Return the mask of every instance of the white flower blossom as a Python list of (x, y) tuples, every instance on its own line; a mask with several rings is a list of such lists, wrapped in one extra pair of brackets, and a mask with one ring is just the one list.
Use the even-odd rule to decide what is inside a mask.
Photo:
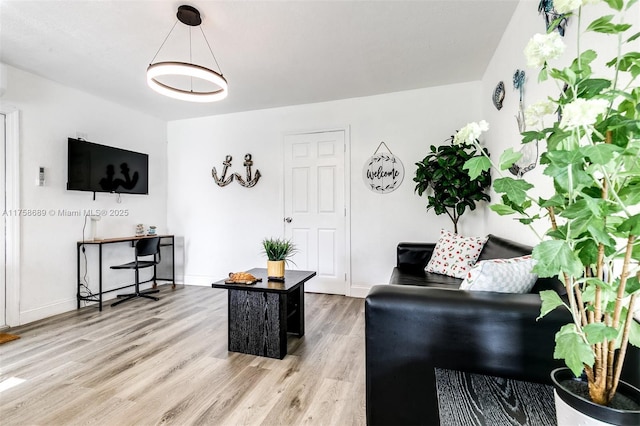
[(582, 6), (586, 5), (598, 3), (603, 0), (554, 0), (553, 4), (554, 8), (558, 13), (563, 14), (569, 13), (577, 9)]
[(484, 120), (479, 121), (481, 122), (473, 122), (469, 123), (462, 128), (458, 132), (454, 137), (453, 144), (459, 145), (462, 144), (471, 144), (475, 142), (475, 140), (479, 138), (482, 133), (489, 130), (489, 123)]
[(564, 14), (569, 13), (583, 5), (583, 0), (554, 0), (553, 6), (557, 13)]
[(557, 31), (554, 31), (548, 34), (535, 34), (531, 40), (528, 43), (524, 51), (528, 66), (532, 68), (538, 68), (543, 66), (547, 61), (558, 58), (564, 53), (566, 46), (561, 37)]
[(554, 113), (556, 109), (556, 105), (552, 102), (548, 100), (544, 100), (533, 104), (526, 108), (525, 113), (525, 122), (528, 127), (535, 127), (539, 125), (544, 125), (543, 118), (545, 115), (549, 115)]
[(562, 112), (562, 119), (560, 123), (560, 128), (569, 130), (584, 127), (593, 126), (596, 122), (598, 116), (607, 112), (609, 104), (607, 100), (601, 99), (593, 99), (587, 100), (580, 98), (578, 98), (563, 107)]

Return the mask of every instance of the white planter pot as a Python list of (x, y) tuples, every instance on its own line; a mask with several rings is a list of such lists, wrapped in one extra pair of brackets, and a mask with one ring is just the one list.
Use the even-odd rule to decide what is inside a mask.
[[(556, 415), (558, 426), (598, 426), (621, 425), (631, 425), (636, 426), (640, 424), (640, 411), (634, 411), (620, 410), (599, 405), (572, 393), (561, 385), (564, 380), (575, 379), (569, 368), (559, 368), (552, 371), (551, 376), (554, 388), (554, 394), (556, 410)], [(621, 381), (618, 387), (618, 392), (623, 394), (640, 403), (640, 390), (626, 383)]]
[(561, 399), (554, 388), (554, 394), (556, 413), (556, 417), (558, 426), (603, 426), (614, 425), (611, 423), (603, 422), (587, 415), (575, 409)]

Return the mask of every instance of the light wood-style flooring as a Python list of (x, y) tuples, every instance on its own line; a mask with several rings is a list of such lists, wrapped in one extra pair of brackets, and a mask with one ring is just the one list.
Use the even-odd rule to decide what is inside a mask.
[(20, 335), (20, 339), (0, 345), (0, 383), (13, 377), (24, 379), (22, 383), (0, 393), (0, 425), (64, 425), (87, 424), (112, 425), (365, 425), (364, 330), (364, 300), (324, 294), (305, 294), (306, 332), (304, 338), (288, 337), (288, 356), (281, 360), (227, 352), (227, 295), (225, 290), (203, 287), (162, 285), (159, 302), (139, 298), (113, 308), (107, 304), (102, 312), (91, 306), (9, 330)]

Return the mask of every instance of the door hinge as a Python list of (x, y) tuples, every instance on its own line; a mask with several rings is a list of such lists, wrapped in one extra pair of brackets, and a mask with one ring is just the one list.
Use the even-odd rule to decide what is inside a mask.
[(347, 280), (347, 275), (345, 272), (344, 277), (345, 283)]

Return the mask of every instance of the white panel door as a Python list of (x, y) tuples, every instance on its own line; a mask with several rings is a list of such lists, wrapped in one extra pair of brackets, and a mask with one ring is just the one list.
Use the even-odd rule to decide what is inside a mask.
[(293, 241), (298, 251), (293, 259), (294, 265), (288, 266), (294, 269), (317, 271), (316, 277), (304, 285), (306, 291), (346, 295), (347, 282), (345, 176), (345, 131), (332, 131), (326, 132), (286, 135), (284, 143), (285, 188), (284, 192), (285, 204), (285, 235)]
[(5, 156), (6, 148), (5, 125), (5, 120), (6, 116), (0, 113), (0, 137), (1, 141), (0, 160), (0, 187), (4, 188), (0, 199), (0, 213), (3, 217), (0, 217), (0, 234), (2, 237), (2, 241), (0, 244), (0, 328), (6, 325), (6, 313), (5, 309), (6, 303), (6, 255), (5, 257), (7, 240), (5, 231), (7, 218), (6, 211), (6, 160)]

